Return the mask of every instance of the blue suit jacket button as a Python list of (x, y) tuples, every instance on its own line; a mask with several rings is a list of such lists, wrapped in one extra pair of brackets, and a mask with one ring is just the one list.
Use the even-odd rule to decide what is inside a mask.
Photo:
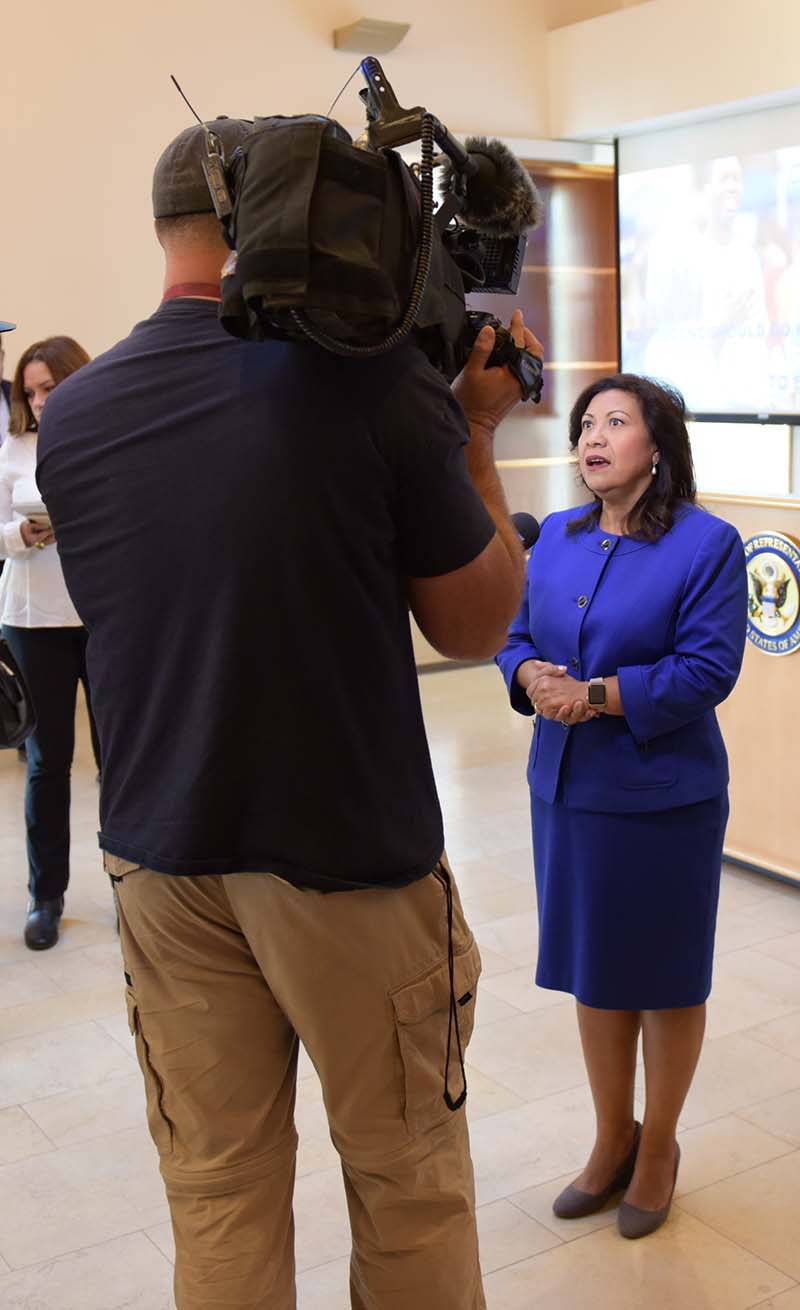
[(577, 603), (579, 608), (584, 608), (588, 603), (588, 597), (585, 595), (581, 595), (578, 599)]

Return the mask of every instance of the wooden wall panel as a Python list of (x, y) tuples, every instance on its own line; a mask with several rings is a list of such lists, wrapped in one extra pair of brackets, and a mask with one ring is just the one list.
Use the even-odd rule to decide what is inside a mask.
[[(617, 368), (617, 333), (616, 238), (614, 216), (614, 173), (610, 168), (527, 163), (542, 198), (545, 214), (542, 226), (529, 237), (525, 266), (517, 297), (471, 296), (470, 306), (492, 312), (506, 322), (516, 302), (524, 309), (526, 320), (544, 344), (546, 364), (542, 402), (538, 405), (519, 405), (497, 434), (496, 452), (511, 510), (524, 509), (539, 518), (554, 510), (579, 503), (587, 497), (569, 460), (568, 415), (576, 398), (587, 384)], [(557, 458), (565, 460), (563, 468), (551, 464)], [(518, 463), (526, 459), (533, 461), (526, 469)]]
[[(719, 718), (729, 755), (731, 815), (726, 837), (726, 852), (738, 859), (800, 881), (800, 807), (797, 800), (798, 753), (800, 744), (800, 653), (779, 657), (765, 655), (748, 642), (741, 677), (731, 697), (720, 707)], [(743, 498), (702, 498), (706, 508), (735, 525), (745, 540), (768, 528), (800, 540), (800, 501), (796, 507), (786, 502), (748, 502)]]

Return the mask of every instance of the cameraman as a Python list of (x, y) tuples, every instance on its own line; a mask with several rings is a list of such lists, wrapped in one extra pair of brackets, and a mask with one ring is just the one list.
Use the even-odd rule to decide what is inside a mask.
[[(340, 1153), (353, 1235), (352, 1304), (367, 1310), (479, 1310), (484, 1304), (478, 1261), (472, 1171), (463, 1103), (463, 1054), (472, 1026), (480, 959), (443, 854), (442, 823), (423, 725), (407, 612), (409, 604), (431, 644), (453, 658), (488, 658), (502, 646), (522, 594), (523, 558), (492, 460), (493, 431), (519, 399), (519, 385), (506, 369), (484, 370), (494, 334), (480, 338), (453, 392), (411, 341), (385, 357), (349, 361), (302, 343), (252, 344), (226, 335), (217, 320), (220, 272), (227, 254), (202, 174), (203, 134), (196, 126), (172, 141), (156, 165), (153, 193), (157, 235), (166, 256), (165, 298), (153, 317), (55, 391), (40, 434), (39, 485), (52, 517), (69, 590), (89, 631), (89, 666), (104, 760), (100, 844), (117, 892), (130, 1021), (146, 1086), (149, 1126), (160, 1156), (176, 1241), (176, 1304), (185, 1310), (288, 1310), (295, 1305), (292, 1206), (296, 1143), (293, 1110), (299, 1038), (319, 1072), (333, 1140)], [(250, 125), (222, 118), (213, 124), (229, 155)], [(539, 348), (518, 312), (512, 324), (517, 343)]]

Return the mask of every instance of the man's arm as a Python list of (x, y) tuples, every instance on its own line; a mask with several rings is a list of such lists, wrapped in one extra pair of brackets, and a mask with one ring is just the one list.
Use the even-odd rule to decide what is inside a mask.
[[(481, 659), (493, 657), (504, 645), (521, 600), (524, 571), (524, 555), (518, 534), (510, 518), (495, 463), (493, 446), (496, 427), (520, 400), (520, 385), (507, 368), (485, 368), (494, 345), (494, 331), (485, 327), (478, 338), (465, 367), (452, 387), (469, 423), (470, 441), (465, 452), (471, 480), (495, 524), (495, 534), (478, 557), (459, 569), (435, 577), (409, 578), (408, 585), (411, 610), (425, 638), (442, 654), (453, 659)], [(522, 312), (517, 309), (510, 323), (515, 342), (541, 356), (542, 347), (531, 331), (524, 326)]]

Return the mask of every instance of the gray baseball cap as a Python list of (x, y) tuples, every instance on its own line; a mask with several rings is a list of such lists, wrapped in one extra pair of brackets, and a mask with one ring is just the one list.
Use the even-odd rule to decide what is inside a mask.
[[(196, 213), (213, 212), (213, 204), (201, 163), (206, 153), (205, 132), (199, 123), (185, 129), (164, 150), (155, 167), (152, 192), (154, 218), (164, 218)], [(227, 162), (252, 128), (252, 122), (221, 116), (206, 123), (219, 139)]]

